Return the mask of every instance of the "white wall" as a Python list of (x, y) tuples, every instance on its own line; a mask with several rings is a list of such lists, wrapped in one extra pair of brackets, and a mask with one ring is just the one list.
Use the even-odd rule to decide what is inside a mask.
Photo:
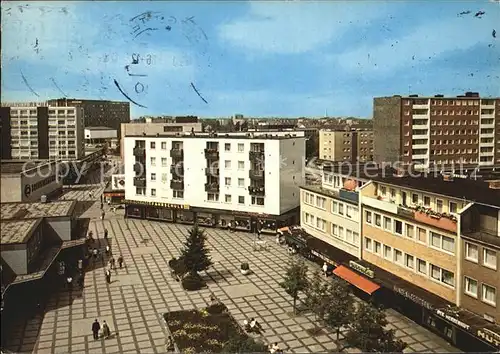
[(102, 129), (104, 130), (90, 129), (86, 128), (85, 131), (85, 139), (106, 139), (117, 138), (117, 130), (113, 129)]
[[(299, 206), (299, 186), (304, 178), (304, 170), (305, 142), (304, 138), (300, 138), (281, 140), (275, 139), (221, 138), (213, 139), (177, 137), (168, 138), (156, 137), (125, 137), (124, 142), (125, 178), (125, 198), (129, 200), (167, 202), (207, 208), (263, 213), (277, 215)], [(251, 197), (248, 190), (250, 184), (249, 171), (250, 167), (249, 152), (251, 143), (265, 143), (265, 186), (266, 194), (264, 206), (251, 204)], [(219, 164), (220, 174), (219, 178), (220, 188), (219, 201), (208, 201), (205, 186), (207, 179), (205, 172), (207, 165), (204, 151), (208, 141), (219, 142)], [(173, 141), (182, 141), (184, 152), (184, 199), (174, 199), (170, 184), (172, 177), (170, 170), (172, 163), (170, 152)], [(136, 140), (146, 140), (147, 196), (136, 196), (133, 182), (134, 174), (133, 167), (135, 160), (133, 153)], [(283, 172), (280, 168), (281, 157), (286, 158), (289, 165)], [(244, 161), (246, 167), (242, 170), (238, 170), (238, 161)], [(245, 196), (245, 204), (238, 204), (238, 196)], [(225, 202), (225, 194), (230, 194), (232, 198), (230, 204)], [(231, 169), (225, 169), (225, 160), (231, 160)], [(225, 186), (225, 177), (231, 177), (231, 186)], [(243, 178), (245, 182), (243, 187), (238, 187), (238, 178)], [(167, 158), (167, 166), (162, 168), (161, 157)], [(231, 143), (231, 151), (225, 152), (225, 143)], [(156, 141), (156, 146), (155, 150), (150, 149), (150, 141)], [(150, 191), (152, 187), (156, 189), (156, 197), (151, 197)], [(238, 144), (244, 144), (244, 152), (238, 152)], [(151, 156), (156, 157), (156, 166), (151, 166)], [(162, 141), (167, 142), (167, 148), (162, 151), (161, 146)], [(167, 181), (162, 183), (162, 172), (167, 174)], [(151, 173), (156, 173), (156, 181), (150, 181)], [(284, 178), (286, 182), (279, 182)], [(294, 184), (293, 175), (297, 184)]]

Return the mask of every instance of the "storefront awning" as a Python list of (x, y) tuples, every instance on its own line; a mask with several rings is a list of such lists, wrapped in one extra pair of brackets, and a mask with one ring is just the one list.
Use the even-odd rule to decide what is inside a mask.
[(365, 278), (353, 271), (344, 266), (338, 266), (333, 272), (333, 273), (355, 286), (359, 289), (365, 292), (370, 295), (379, 289), (380, 289), (380, 286), (369, 280)]
[(65, 249), (79, 246), (83, 245), (86, 243), (86, 239), (85, 238), (81, 238), (79, 239), (73, 240), (63, 241), (61, 248), (61, 249)]

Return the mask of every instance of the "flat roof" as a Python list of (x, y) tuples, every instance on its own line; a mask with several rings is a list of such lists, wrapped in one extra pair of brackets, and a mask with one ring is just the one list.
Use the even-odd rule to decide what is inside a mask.
[(100, 126), (97, 126), (93, 127), (86, 127), (83, 129), (88, 130), (116, 130), (118, 129), (108, 127)]
[[(342, 197), (338, 191), (325, 188), (319, 185), (301, 185), (300, 188), (305, 190), (325, 196), (336, 199), (338, 199), (351, 204), (357, 205), (357, 202), (353, 201), (353, 200)], [(349, 192), (353, 193), (357, 193), (355, 192), (349, 191)]]
[(444, 180), (443, 177), (425, 176), (404, 176), (400, 177), (394, 176), (386, 176), (384, 177), (378, 177), (370, 178), (375, 182), (403, 187), (411, 189), (419, 190), (458, 199), (464, 199), (467, 201), (483, 204), (500, 208), (500, 189), (490, 189), (488, 183), (481, 181), (477, 181), (469, 179), (456, 178), (448, 181)]
[(200, 133), (198, 132), (193, 135), (191, 132), (175, 133), (176, 132), (170, 133), (145, 134), (137, 135), (126, 135), (125, 138), (161, 138), (186, 139), (186, 138), (195, 139), (247, 139), (251, 140), (256, 139), (279, 140), (291, 139), (295, 139), (299, 138), (306, 139), (306, 137), (302, 135), (294, 135), (292, 130), (289, 132), (280, 132), (286, 134), (274, 135), (270, 133), (260, 132), (256, 132), (228, 133), (219, 133), (215, 134), (205, 133)]
[(47, 160), (1, 160), (0, 167), (0, 174), (19, 174), (24, 171), (30, 170), (30, 169), (39, 167), (39, 166), (47, 164), (48, 166), (51, 162)]
[(41, 222), (41, 219), (30, 219), (26, 220), (4, 221), (0, 222), (1, 236), (1, 245), (12, 244), (20, 244), (25, 243), (31, 234), (33, 229)]
[(0, 206), (0, 220), (18, 220), (38, 218), (49, 217), (63, 217), (72, 215), (77, 201), (53, 201), (51, 202), (43, 203), (39, 202), (35, 203), (2, 203)]

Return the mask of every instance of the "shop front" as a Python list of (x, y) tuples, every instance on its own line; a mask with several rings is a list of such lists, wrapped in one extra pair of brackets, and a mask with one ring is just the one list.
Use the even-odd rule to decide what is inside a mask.
[[(190, 213), (192, 218), (191, 224), (195, 223), (193, 213), (188, 209), (190, 209), (189, 205), (185, 205), (169, 203), (151, 202), (133, 201), (125, 200), (126, 217), (146, 219), (150, 220), (174, 222), (180, 218), (180, 220), (189, 220)], [(185, 215), (182, 213), (187, 212)], [(184, 221), (177, 221), (182, 222)]]
[(125, 216), (131, 218), (137, 218), (144, 219), (145, 217), (145, 206), (139, 205), (126, 205)]
[(183, 224), (192, 225), (194, 225), (196, 218), (195, 219), (195, 214), (193, 211), (189, 210), (182, 210), (178, 209), (180, 210), (175, 210), (175, 222)]
[(213, 227), (217, 225), (218, 224), (217, 215), (207, 212), (196, 212), (196, 221), (200, 226), (209, 227)]
[(264, 234), (268, 234), (275, 235), (277, 231), (278, 227), (278, 223), (276, 219), (266, 218), (259, 218), (257, 222), (257, 228)]
[(239, 231), (243, 231), (247, 232), (251, 231), (251, 221), (252, 221), (250, 216), (235, 215), (233, 223), (234, 230)]
[(104, 198), (107, 203), (115, 205), (119, 204), (123, 204), (125, 199), (125, 192), (124, 190), (122, 191), (104, 191), (103, 194)]

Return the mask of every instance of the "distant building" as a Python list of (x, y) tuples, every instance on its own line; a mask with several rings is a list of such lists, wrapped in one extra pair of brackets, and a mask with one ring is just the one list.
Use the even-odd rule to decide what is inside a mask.
[(105, 145), (113, 149), (117, 148), (118, 144), (117, 130), (112, 128), (104, 127), (86, 127), (85, 130), (85, 142), (86, 146), (92, 146), (101, 147)]
[(373, 131), (358, 130), (360, 131), (322, 129), (319, 132), (319, 158), (333, 161), (364, 162), (373, 160), (373, 143), (374, 135)]
[(373, 116), (374, 132), (374, 158), (376, 162), (391, 162), (400, 161), (408, 164), (413, 163), (422, 168), (427, 168), (434, 164), (441, 166), (462, 163), (485, 165), (492, 165), (500, 163), (500, 98), (481, 98), (478, 93), (469, 92), (462, 96), (452, 97), (445, 97), (438, 95), (431, 97), (418, 97), (418, 95), (385, 97), (374, 98), (374, 112)]

